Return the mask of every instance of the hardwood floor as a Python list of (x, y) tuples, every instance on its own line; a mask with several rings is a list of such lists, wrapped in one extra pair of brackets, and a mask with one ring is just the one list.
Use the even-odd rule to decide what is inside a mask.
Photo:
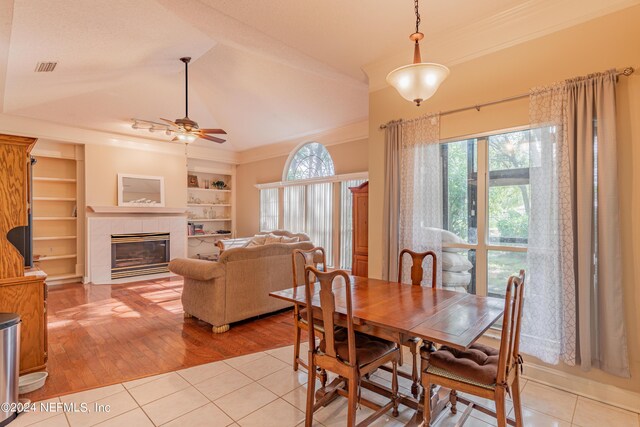
[(116, 285), (93, 285), (69, 284), (49, 288), (48, 301), (48, 324), (49, 340), (48, 379), (44, 387), (25, 396), (33, 401), (96, 387), (108, 385), (241, 355), (293, 344), (293, 324), (291, 310), (257, 319), (234, 324), (227, 333), (213, 334), (208, 324), (193, 318), (184, 319), (181, 302), (182, 278), (171, 278)]

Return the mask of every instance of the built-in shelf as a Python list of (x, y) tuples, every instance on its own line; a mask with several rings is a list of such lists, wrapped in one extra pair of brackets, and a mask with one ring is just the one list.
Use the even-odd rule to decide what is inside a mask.
[(215, 192), (220, 192), (229, 193), (232, 191), (228, 189), (210, 189), (195, 187), (188, 187), (188, 190), (204, 191)]
[(77, 255), (75, 254), (68, 254), (66, 255), (62, 255), (44, 256), (38, 257), (40, 258), (36, 260), (34, 260), (38, 262), (43, 261), (55, 260), (66, 259), (72, 259), (77, 257)]
[(51, 201), (70, 202), (74, 202), (78, 199), (74, 198), (73, 198), (53, 197), (33, 197), (32, 199), (35, 201)]
[(232, 205), (230, 204), (206, 204), (202, 203), (198, 204), (197, 203), (195, 204), (187, 204), (188, 207), (229, 207)]
[(58, 281), (62, 280), (77, 279), (81, 278), (82, 276), (78, 274), (74, 274), (73, 273), (69, 274), (51, 275), (47, 275), (46, 282)]
[(74, 183), (77, 181), (76, 179), (66, 178), (42, 177), (33, 177), (33, 181), (50, 182), (70, 183)]
[(56, 236), (38, 237), (34, 237), (33, 240), (36, 241), (43, 241), (64, 240), (74, 240), (78, 237), (74, 235), (75, 236)]
[(77, 217), (33, 217), (33, 220), (46, 221), (66, 220), (77, 220)]
[(231, 221), (231, 218), (228, 218), (204, 219), (188, 218), (187, 221), (190, 222), (207, 222), (226, 221)]
[(83, 269), (83, 256), (81, 243), (84, 227), (83, 219), (71, 212), (73, 206), (83, 201), (81, 184), (83, 174), (78, 161), (82, 148), (73, 144), (51, 143), (38, 141), (34, 150), (34, 156), (38, 161), (33, 167), (33, 233), (38, 237), (33, 238), (34, 248), (33, 252), (40, 255), (37, 261), (39, 268), (48, 274), (46, 283), (62, 283), (82, 277), (78, 272)]
[(41, 158), (55, 159), (64, 160), (73, 160), (73, 161), (77, 160), (76, 158), (71, 156), (67, 156), (55, 153), (47, 154), (49, 153), (37, 153), (39, 154), (34, 154), (34, 157)]
[(192, 235), (188, 236), (189, 239), (194, 238), (201, 238), (214, 237), (227, 236), (231, 236), (231, 233), (207, 233), (209, 234), (197, 235)]

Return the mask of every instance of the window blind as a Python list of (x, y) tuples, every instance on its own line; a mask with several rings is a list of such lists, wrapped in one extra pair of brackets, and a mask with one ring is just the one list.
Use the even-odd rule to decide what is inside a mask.
[(278, 188), (260, 189), (260, 231), (269, 231), (278, 229), (279, 206)]
[(312, 242), (317, 246), (323, 247), (326, 251), (327, 265), (334, 266), (332, 245), (333, 239), (333, 198), (332, 183), (319, 183), (306, 185), (306, 202), (305, 231), (310, 237)]
[(305, 186), (288, 186), (284, 188), (284, 229), (294, 233), (301, 232), (305, 232)]

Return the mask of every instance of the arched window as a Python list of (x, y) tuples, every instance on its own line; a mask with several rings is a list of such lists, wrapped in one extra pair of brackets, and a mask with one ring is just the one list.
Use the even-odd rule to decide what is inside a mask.
[(305, 179), (331, 176), (335, 175), (334, 165), (331, 157), (324, 145), (316, 142), (311, 142), (303, 145), (290, 156), (285, 171), (284, 180), (301, 180)]

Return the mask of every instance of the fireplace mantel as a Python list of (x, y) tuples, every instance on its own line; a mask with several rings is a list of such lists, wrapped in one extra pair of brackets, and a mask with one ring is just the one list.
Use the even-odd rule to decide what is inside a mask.
[(103, 214), (149, 214), (172, 215), (186, 214), (186, 208), (155, 207), (153, 206), (136, 207), (128, 206), (96, 206), (92, 205), (87, 207), (87, 211), (90, 213)]

